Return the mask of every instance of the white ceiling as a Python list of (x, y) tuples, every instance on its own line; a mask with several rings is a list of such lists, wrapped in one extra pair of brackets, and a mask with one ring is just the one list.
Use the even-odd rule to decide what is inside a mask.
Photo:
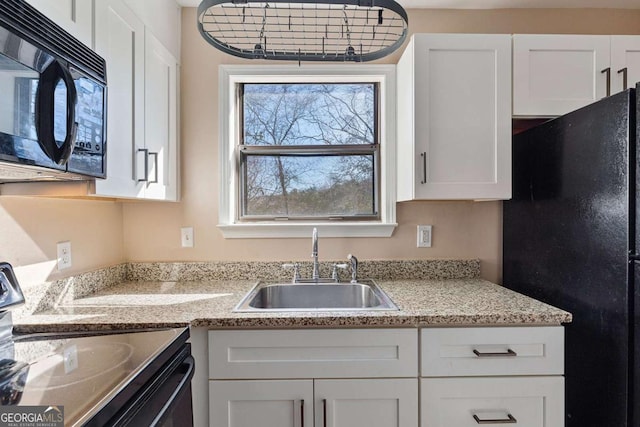
[[(640, 0), (397, 0), (402, 6), (408, 9), (412, 8), (475, 9), (525, 8), (611, 8), (634, 9), (640, 9)], [(187, 7), (197, 7), (201, 0), (175, 0), (181, 5)]]

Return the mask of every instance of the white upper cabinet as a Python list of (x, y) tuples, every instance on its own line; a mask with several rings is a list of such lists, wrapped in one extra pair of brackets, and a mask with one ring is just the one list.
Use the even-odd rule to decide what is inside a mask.
[(108, 197), (148, 199), (174, 201), (178, 200), (178, 104), (178, 64), (175, 58), (154, 35), (138, 15), (122, 0), (94, 0), (95, 22), (95, 50), (107, 61), (108, 97), (107, 136), (107, 179), (96, 180), (95, 195)]
[(177, 130), (177, 61), (168, 50), (155, 37), (151, 32), (147, 30), (145, 40), (145, 146), (142, 163), (142, 173), (138, 172), (138, 178), (146, 181), (145, 198), (174, 201), (178, 200), (178, 188), (177, 167), (178, 163)]
[(107, 148), (107, 180), (96, 180), (96, 194), (102, 196), (135, 198), (144, 196), (144, 182), (137, 179), (134, 162), (135, 156), (139, 149), (144, 149), (144, 128), (141, 124), (144, 117), (144, 50), (145, 44), (144, 35), (145, 27), (141, 20), (120, 0), (96, 0), (95, 5), (96, 18), (95, 25), (95, 34), (96, 52), (106, 59), (108, 81)]
[(511, 35), (416, 34), (412, 37), (397, 66), (398, 96), (398, 200), (455, 199), (510, 199), (511, 192)]
[(562, 115), (603, 98), (611, 92), (611, 85), (615, 72), (610, 66), (610, 36), (576, 35), (513, 35), (513, 67), (514, 79), (513, 114), (517, 116), (545, 117)]
[(611, 62), (612, 84), (612, 94), (625, 89), (635, 87), (636, 83), (640, 81), (640, 36), (611, 36)]
[(73, 36), (89, 47), (93, 47), (92, 32), (93, 7), (92, 0), (25, 0)]

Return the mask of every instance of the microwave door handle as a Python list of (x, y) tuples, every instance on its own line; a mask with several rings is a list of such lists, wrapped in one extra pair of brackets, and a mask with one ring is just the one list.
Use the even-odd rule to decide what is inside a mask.
[[(74, 148), (77, 130), (77, 124), (75, 119), (77, 100), (77, 93), (71, 72), (56, 59), (41, 73), (36, 94), (36, 129), (40, 146), (50, 159), (60, 165), (65, 165), (70, 157)], [(61, 79), (66, 85), (66, 137), (61, 147), (57, 145), (54, 134), (55, 122), (55, 89)]]

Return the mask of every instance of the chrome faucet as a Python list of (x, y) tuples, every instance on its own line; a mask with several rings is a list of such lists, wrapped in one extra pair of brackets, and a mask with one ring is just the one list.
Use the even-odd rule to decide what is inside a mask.
[(312, 280), (316, 280), (320, 278), (319, 270), (318, 251), (318, 231), (314, 226), (312, 234), (312, 253), (313, 263)]
[(347, 258), (350, 262), (351, 266), (351, 283), (357, 283), (357, 273), (358, 261), (356, 257), (349, 253)]

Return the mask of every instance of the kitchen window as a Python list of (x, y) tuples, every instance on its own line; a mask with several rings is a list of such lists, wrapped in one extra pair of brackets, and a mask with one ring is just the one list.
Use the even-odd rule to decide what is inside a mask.
[(311, 227), (318, 227), (322, 237), (379, 237), (390, 236), (395, 226), (395, 66), (350, 64), (338, 66), (220, 66), (220, 152), (221, 186), (219, 227), (226, 238), (271, 237), (308, 237)]

